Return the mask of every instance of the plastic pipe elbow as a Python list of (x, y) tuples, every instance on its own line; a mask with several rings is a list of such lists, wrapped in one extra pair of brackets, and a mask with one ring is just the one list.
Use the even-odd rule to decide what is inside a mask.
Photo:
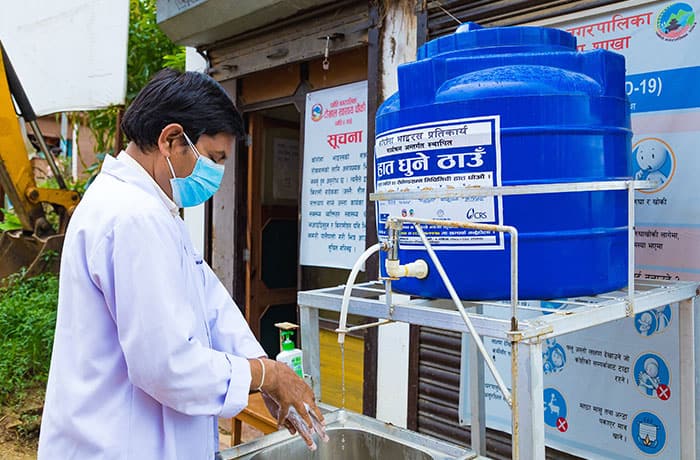
[(399, 260), (387, 259), (385, 263), (386, 273), (393, 278), (414, 277), (420, 279), (426, 278), (428, 274), (428, 264), (422, 259), (418, 259), (412, 262), (402, 265)]

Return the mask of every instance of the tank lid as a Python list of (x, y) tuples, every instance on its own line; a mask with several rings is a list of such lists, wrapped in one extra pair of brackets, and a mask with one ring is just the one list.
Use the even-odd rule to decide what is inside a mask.
[(552, 51), (565, 49), (576, 50), (576, 38), (571, 34), (560, 29), (537, 27), (497, 27), (485, 28), (476, 23), (468, 22), (459, 26), (455, 33), (432, 40), (419, 48), (417, 55), (418, 60), (435, 57), (444, 54), (460, 51), (470, 51), (474, 54), (480, 54), (480, 49), (493, 54), (494, 48), (507, 47), (531, 48), (535, 51), (544, 49)]

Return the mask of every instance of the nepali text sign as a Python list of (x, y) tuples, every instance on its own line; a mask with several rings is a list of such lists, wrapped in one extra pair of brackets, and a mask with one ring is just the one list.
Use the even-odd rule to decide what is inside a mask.
[(367, 155), (367, 82), (361, 82), (315, 92), (307, 94), (304, 139), (304, 157), (301, 218), (300, 263), (304, 265), (343, 268), (351, 268), (365, 248), (366, 220), (365, 216)]
[[(379, 193), (430, 191), (472, 187), (490, 187), (501, 185), (500, 130), (500, 116), (493, 115), (469, 118), (444, 120), (398, 128), (381, 133), (376, 138), (375, 190)], [(377, 203), (380, 239), (389, 238), (384, 224), (390, 216), (416, 217), (444, 221), (461, 221), (466, 220), (486, 224), (502, 224), (502, 199), (498, 197), (447, 197), (449, 198), (399, 199)], [(427, 224), (425, 230), (438, 249), (503, 249), (503, 239), (499, 232), (461, 228), (449, 228)], [(412, 226), (403, 229), (402, 249), (424, 249), (417, 231)]]

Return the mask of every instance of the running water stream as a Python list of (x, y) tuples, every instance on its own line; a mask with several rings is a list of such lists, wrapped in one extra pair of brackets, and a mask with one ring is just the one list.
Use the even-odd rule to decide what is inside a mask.
[[(345, 410), (346, 400), (346, 394), (345, 371), (345, 352), (344, 343), (340, 343), (341, 363), (341, 409)], [(345, 436), (344, 431), (341, 437), (341, 451), (345, 451)]]
[(345, 410), (346, 400), (346, 393), (345, 370), (345, 354), (344, 343), (339, 344), (340, 348), (341, 360), (341, 408)]

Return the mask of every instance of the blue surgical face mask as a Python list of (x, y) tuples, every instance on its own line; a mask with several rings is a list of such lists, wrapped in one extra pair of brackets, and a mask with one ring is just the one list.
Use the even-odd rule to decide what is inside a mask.
[(210, 159), (201, 155), (196, 148), (187, 135), (183, 132), (185, 139), (191, 148), (197, 159), (193, 170), (191, 174), (183, 178), (176, 177), (173, 167), (168, 157), (166, 159), (173, 177), (170, 181), (173, 195), (173, 201), (180, 207), (192, 207), (203, 203), (214, 195), (220, 186), (224, 173), (224, 166), (217, 164)]

